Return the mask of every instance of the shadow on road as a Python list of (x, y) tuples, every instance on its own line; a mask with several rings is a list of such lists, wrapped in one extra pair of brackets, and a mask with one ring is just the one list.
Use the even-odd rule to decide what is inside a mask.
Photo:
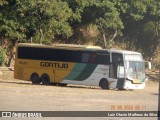
[(25, 84), (28, 85), (26, 84), (31, 85), (33, 84), (28, 82), (23, 82), (13, 81), (9, 81), (5, 80), (7, 81), (1, 80), (0, 79), (0, 83), (6, 83), (19, 84)]
[(129, 91), (127, 92), (131, 91), (132, 92), (137, 90), (133, 90), (119, 89), (112, 89), (112, 88), (108, 90), (102, 89), (99, 87), (95, 86), (91, 86), (79, 85), (75, 85), (71, 84), (64, 86), (60, 84), (51, 83), (50, 85), (36, 84), (32, 84), (31, 81), (22, 81), (14, 80), (16, 81), (12, 80), (13, 81), (8, 80), (4, 81), (5, 80), (0, 80), (0, 83), (4, 83), (8, 84), (6, 83), (11, 84), (17, 84), (21, 85), (19, 84), (24, 85), (31, 85), (36, 86), (34, 85), (39, 86), (49, 86), (47, 87), (51, 86), (50, 87), (54, 86), (55, 87), (69, 88), (73, 88), (77, 89), (75, 88), (86, 89), (98, 89), (96, 90), (100, 89), (98, 90), (109, 91), (115, 91), (120, 92)]

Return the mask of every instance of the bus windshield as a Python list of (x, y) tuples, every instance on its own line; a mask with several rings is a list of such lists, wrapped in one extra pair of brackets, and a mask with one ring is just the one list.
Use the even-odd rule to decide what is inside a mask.
[(129, 61), (128, 75), (130, 77), (136, 79), (145, 79), (145, 74), (144, 63), (143, 62), (133, 61)]
[(138, 54), (139, 55), (127, 55), (125, 56), (126, 64), (126, 68), (127, 78), (131, 79), (135, 79), (144, 80), (145, 78), (145, 69), (143, 60), (142, 56)]

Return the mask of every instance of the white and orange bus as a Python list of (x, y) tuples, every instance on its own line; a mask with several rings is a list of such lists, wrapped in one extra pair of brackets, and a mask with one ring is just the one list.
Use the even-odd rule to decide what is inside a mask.
[(51, 83), (63, 85), (72, 84), (92, 86), (99, 86), (103, 89), (117, 88), (120, 89), (143, 89), (145, 86), (145, 81), (146, 79), (144, 63), (141, 53), (130, 51), (110, 49), (102, 49), (96, 46), (88, 46), (70, 45), (66, 46), (62, 45), (50, 45), (52, 46), (47, 45), (33, 44), (21, 43), (17, 45), (16, 53), (15, 66), (15, 70), (14, 75), (16, 80), (17, 79), (32, 81), (33, 84), (38, 84), (43, 83), (41, 84), (47, 85)]

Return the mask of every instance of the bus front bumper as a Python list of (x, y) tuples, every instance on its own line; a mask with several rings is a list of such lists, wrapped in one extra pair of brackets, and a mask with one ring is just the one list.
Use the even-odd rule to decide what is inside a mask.
[(124, 89), (144, 89), (145, 87), (145, 82), (141, 82), (138, 80), (126, 80), (124, 85)]

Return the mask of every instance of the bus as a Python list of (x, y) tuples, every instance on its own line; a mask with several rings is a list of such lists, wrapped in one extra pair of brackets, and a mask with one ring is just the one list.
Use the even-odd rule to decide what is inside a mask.
[(145, 73), (145, 67), (142, 55), (141, 53), (137, 52), (123, 50), (111, 49), (103, 49), (97, 46), (69, 45), (49, 45), (33, 44), (21, 43), (17, 45), (16, 52), (15, 62), (14, 75), (15, 79), (27, 80), (32, 82), (32, 84), (40, 84), (47, 85), (51, 84), (60, 85), (64, 86), (68, 84), (82, 85), (91, 86), (98, 86), (104, 89), (143, 89), (145, 86), (145, 82), (147, 79)]

